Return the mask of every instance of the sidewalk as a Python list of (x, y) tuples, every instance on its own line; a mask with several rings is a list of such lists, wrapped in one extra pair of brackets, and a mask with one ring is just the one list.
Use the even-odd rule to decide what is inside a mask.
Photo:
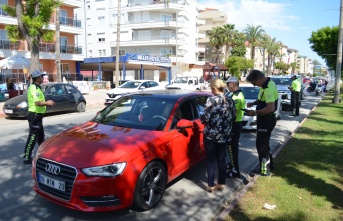
[[(89, 92), (89, 94), (85, 94), (83, 95), (85, 98), (87, 103), (86, 106), (86, 111), (88, 107), (89, 108), (100, 107), (101, 109), (105, 107), (104, 102), (105, 104), (105, 97), (107, 90), (105, 89), (101, 89), (99, 90), (94, 90)], [(5, 117), (5, 115), (3, 111), (3, 107), (6, 101), (0, 101), (0, 117)]]

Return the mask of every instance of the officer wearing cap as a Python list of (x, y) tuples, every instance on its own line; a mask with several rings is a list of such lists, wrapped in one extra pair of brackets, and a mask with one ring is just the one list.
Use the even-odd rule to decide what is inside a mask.
[(44, 113), (46, 112), (46, 106), (53, 106), (55, 103), (51, 100), (45, 101), (45, 98), (40, 86), (43, 81), (43, 76), (44, 74), (37, 70), (36, 70), (31, 73), (32, 83), (29, 87), (27, 92), (28, 102), (28, 111), (29, 133), (28, 138), (25, 146), (23, 164), (31, 164), (32, 160), (32, 152), (36, 143), (41, 144), (44, 140), (44, 130), (42, 121)]
[(239, 143), (240, 135), (242, 128), (242, 121), (244, 113), (244, 109), (246, 104), (245, 98), (242, 92), (239, 88), (239, 82), (238, 78), (234, 77), (230, 77), (226, 82), (227, 86), (229, 90), (225, 95), (226, 96), (233, 99), (235, 103), (236, 109), (236, 116), (235, 121), (233, 124), (231, 134), (231, 140), (228, 149), (231, 161), (231, 162), (228, 168), (232, 170), (228, 172), (227, 175), (228, 178), (238, 178), (240, 177), (240, 173), (238, 160), (239, 150)]
[(269, 176), (270, 172), (271, 154), (269, 141), (270, 141), (271, 134), (276, 124), (276, 117), (274, 113), (277, 108), (278, 94), (277, 88), (275, 82), (270, 79), (270, 78), (265, 76), (264, 73), (258, 70), (251, 70), (246, 80), (251, 83), (255, 86), (259, 86), (260, 90), (258, 95), (258, 99), (251, 103), (249, 101), (246, 106), (249, 108), (256, 104), (256, 110), (248, 110), (247, 113), (249, 116), (253, 116), (257, 115), (257, 128), (256, 147), (260, 163), (261, 176)]
[(293, 75), (291, 79), (292, 79), (292, 82), (290, 87), (291, 93), (291, 100), (292, 112), (291, 116), (299, 116), (300, 100), (301, 83), (299, 79), (298, 79), (296, 75)]

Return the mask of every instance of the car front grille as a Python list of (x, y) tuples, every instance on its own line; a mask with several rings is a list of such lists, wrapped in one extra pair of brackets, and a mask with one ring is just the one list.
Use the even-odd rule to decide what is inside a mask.
[[(76, 176), (77, 176), (77, 170), (73, 167), (72, 167), (52, 161), (51, 161), (44, 159), (40, 158), (37, 160), (36, 167), (36, 176), (37, 178), (37, 173), (50, 177), (50, 178), (59, 180), (65, 182), (65, 191), (62, 191), (51, 187), (41, 183), (37, 181), (37, 182), (39, 189), (48, 194), (61, 199), (64, 200), (69, 201), (71, 196), (72, 191)], [(60, 171), (58, 175), (51, 173), (46, 170), (48, 164), (60, 167)]]
[(109, 98), (115, 98), (117, 96), (115, 94), (111, 94), (109, 93), (107, 94)]

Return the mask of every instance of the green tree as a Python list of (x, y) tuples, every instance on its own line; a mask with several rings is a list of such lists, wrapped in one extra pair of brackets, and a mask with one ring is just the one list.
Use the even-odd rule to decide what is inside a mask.
[(311, 49), (317, 53), (326, 63), (326, 65), (332, 69), (336, 69), (337, 55), (336, 57), (337, 52), (337, 48), (338, 40), (339, 30), (338, 26), (331, 27), (327, 26), (316, 31), (317, 32), (312, 32), (311, 37), (308, 39), (311, 45)]
[(223, 45), (223, 42), (222, 31), (221, 27), (217, 26), (218, 27), (213, 27), (211, 31), (207, 31), (207, 35), (209, 36), (209, 42), (210, 46), (215, 48), (216, 50), (217, 57), (216, 58), (216, 62), (219, 62), (220, 58), (219, 59), (219, 54), (220, 50)]
[(238, 32), (239, 31), (235, 30), (235, 25), (233, 24), (226, 24), (221, 27), (222, 42), (225, 47), (225, 51), (224, 60), (226, 60), (231, 54), (230, 49), (232, 49), (235, 43), (235, 38), (236, 40)]
[(7, 5), (3, 6), (4, 10), (11, 16), (17, 18), (18, 25), (6, 25), (5, 29), (8, 31), (8, 36), (11, 41), (26, 40), (28, 45), (28, 48), (31, 52), (31, 59), (30, 72), (36, 69), (39, 69), (39, 45), (42, 39), (46, 41), (52, 41), (54, 37), (54, 31), (46, 29), (49, 23), (50, 23), (50, 19), (54, 11), (61, 3), (57, 0), (15, 0), (15, 7), (11, 7)]
[(253, 24), (251, 25), (247, 25), (247, 28), (243, 30), (246, 36), (246, 40), (250, 43), (251, 51), (251, 59), (253, 59), (254, 61), (255, 55), (255, 48), (259, 45), (262, 38), (265, 33), (265, 32), (260, 25), (258, 26), (254, 26)]
[(245, 38), (245, 37), (244, 33), (240, 32), (239, 31), (236, 35), (235, 40), (234, 38), (234, 43), (233, 47), (231, 51), (231, 55), (234, 56), (238, 56), (245, 57), (246, 53)]
[(296, 62), (292, 62), (290, 63), (291, 73), (294, 74), (296, 70), (300, 68), (299, 64)]
[(225, 66), (228, 67), (229, 71), (229, 74), (230, 72), (231, 76), (234, 76), (240, 79), (241, 75), (242, 72), (254, 67), (254, 62), (253, 60), (249, 60), (244, 57), (236, 56), (230, 56), (225, 62)]
[(271, 69), (273, 64), (274, 64), (276, 56), (278, 55), (279, 51), (279, 47), (280, 43), (274, 38), (272, 38), (268, 37), (270, 38), (265, 38), (265, 41), (267, 53), (267, 72), (269, 76), (271, 73)]
[(276, 62), (275, 64), (275, 68), (280, 70), (282, 73), (286, 73), (286, 72), (290, 67), (290, 65), (283, 62)]

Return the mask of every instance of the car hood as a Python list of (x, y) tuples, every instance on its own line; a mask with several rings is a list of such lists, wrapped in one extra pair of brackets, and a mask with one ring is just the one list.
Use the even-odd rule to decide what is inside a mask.
[(117, 88), (110, 90), (106, 93), (109, 94), (124, 94), (134, 92), (138, 90), (137, 88)]
[(288, 87), (290, 85), (277, 85), (277, 90), (280, 91), (288, 91), (289, 90)]
[(27, 101), (27, 95), (25, 94), (26, 95), (21, 95), (14, 97), (10, 99), (5, 102), (5, 105), (17, 105), (24, 101)]
[(139, 155), (144, 153), (148, 143), (150, 143), (157, 138), (162, 135), (163, 132), (159, 131), (151, 131), (104, 125), (93, 122), (87, 122), (85, 124), (71, 128), (53, 137), (46, 141), (39, 147), (38, 156), (58, 162), (80, 168), (109, 164), (116, 162), (127, 161), (127, 154), (131, 158), (137, 157), (134, 152), (136, 149), (142, 149), (135, 153)]

